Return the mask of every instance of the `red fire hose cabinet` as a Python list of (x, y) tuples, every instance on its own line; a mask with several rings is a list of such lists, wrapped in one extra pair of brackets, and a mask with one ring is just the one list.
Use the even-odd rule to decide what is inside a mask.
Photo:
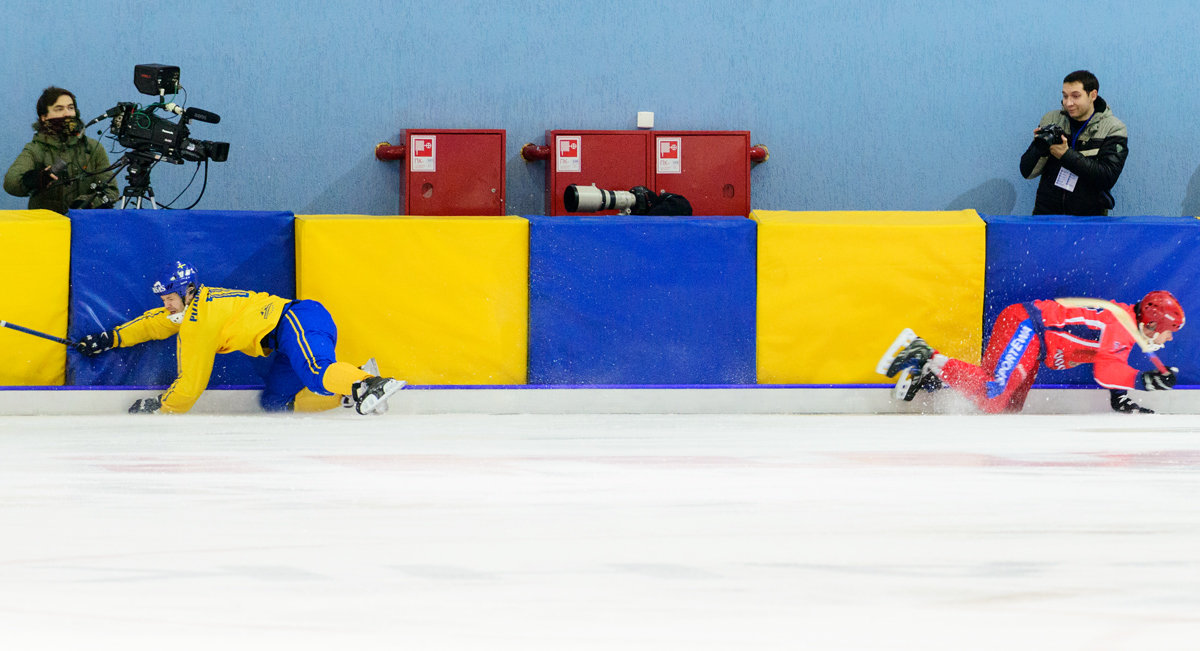
[[(545, 205), (546, 214), (552, 216), (567, 215), (563, 202), (563, 191), (571, 184), (596, 186), (601, 189), (626, 191), (641, 184), (656, 192), (664, 191), (682, 195), (688, 199), (695, 215), (746, 216), (750, 211), (750, 170), (753, 162), (765, 160), (766, 147), (750, 145), (750, 131), (665, 131), (553, 130), (546, 133), (546, 146), (525, 145), (522, 154), (527, 160), (548, 158)], [(614, 214), (610, 211), (598, 214)]]
[(405, 133), (406, 157), (400, 176), (401, 214), (410, 215), (445, 216), (506, 215), (505, 182), (505, 130), (408, 129)]

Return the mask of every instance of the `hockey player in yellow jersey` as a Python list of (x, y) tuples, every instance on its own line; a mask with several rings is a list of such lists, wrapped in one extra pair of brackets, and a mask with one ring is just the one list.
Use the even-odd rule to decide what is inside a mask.
[(278, 352), (267, 376), (260, 403), (267, 411), (291, 411), (297, 394), (306, 388), (316, 395), (349, 395), (359, 414), (383, 413), (388, 397), (404, 387), (404, 382), (375, 375), (333, 357), (338, 330), (327, 310), (317, 301), (288, 299), (266, 293), (204, 286), (198, 282), (196, 268), (177, 261), (154, 284), (151, 290), (161, 298), (164, 304), (108, 331), (84, 337), (76, 346), (82, 354), (93, 356), (109, 350), (177, 336), (178, 377), (160, 396), (138, 400), (130, 408), (130, 413), (183, 413), (189, 410), (208, 385), (216, 354), (239, 352), (256, 358)]

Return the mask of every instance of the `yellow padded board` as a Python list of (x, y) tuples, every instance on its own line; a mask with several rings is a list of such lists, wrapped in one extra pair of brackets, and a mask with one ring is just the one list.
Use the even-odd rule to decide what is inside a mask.
[(528, 221), (519, 217), (463, 217), (316, 215), (296, 217), (297, 297), (320, 300), (331, 312), (339, 330), (338, 359), (359, 365), (372, 356), (378, 359), (381, 373), (416, 384), (525, 384), (527, 376), (528, 291)]
[[(0, 211), (0, 319), (59, 337), (66, 337), (68, 315), (70, 246), (70, 221), (65, 216), (46, 210)], [(0, 331), (0, 386), (36, 386), (63, 385), (65, 375), (66, 349), (65, 345), (2, 327)]]
[(900, 330), (908, 326), (942, 353), (976, 363), (980, 358), (985, 266), (985, 223), (974, 210), (917, 212), (887, 211), (874, 212), (856, 211), (803, 212), (755, 210), (750, 216), (758, 222), (758, 382), (766, 384), (820, 384), (885, 383), (889, 380), (875, 373), (876, 363)]

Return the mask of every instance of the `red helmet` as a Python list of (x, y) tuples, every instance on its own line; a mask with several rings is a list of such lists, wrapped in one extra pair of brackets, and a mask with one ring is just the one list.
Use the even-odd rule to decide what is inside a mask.
[(1170, 331), (1177, 331), (1184, 325), (1185, 319), (1184, 311), (1176, 299), (1170, 292), (1163, 290), (1155, 290), (1149, 292), (1138, 304), (1138, 314), (1140, 323), (1154, 326), (1155, 332)]

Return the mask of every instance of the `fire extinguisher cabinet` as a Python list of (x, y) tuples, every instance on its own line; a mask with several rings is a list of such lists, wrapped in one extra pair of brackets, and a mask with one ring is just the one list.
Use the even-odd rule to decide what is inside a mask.
[(503, 130), (429, 129), (408, 129), (405, 133), (406, 155), (400, 178), (400, 214), (435, 216), (477, 216), (506, 214), (506, 197), (505, 157), (506, 137)]
[[(559, 216), (569, 214), (563, 204), (563, 194), (569, 184), (594, 185), (601, 189), (626, 191), (639, 184), (653, 189), (653, 176), (650, 164), (650, 133), (645, 131), (579, 130), (553, 130), (546, 133), (546, 141), (551, 150), (547, 170), (545, 206), (547, 216)], [(596, 214), (615, 214), (615, 211), (604, 211)]]
[(650, 187), (657, 192), (668, 192), (685, 196), (692, 205), (694, 215), (748, 216), (750, 212), (750, 188), (751, 148), (750, 131), (653, 131), (655, 185)]
[(687, 197), (696, 216), (748, 216), (751, 209), (751, 165), (766, 160), (768, 153), (763, 145), (750, 146), (750, 131), (658, 131), (555, 130), (547, 132), (545, 148), (530, 144), (522, 149), (522, 156), (528, 160), (548, 159), (545, 205), (547, 216), (567, 215), (563, 202), (563, 192), (570, 184), (593, 185), (606, 190), (627, 190), (641, 184), (656, 192), (669, 192)]

